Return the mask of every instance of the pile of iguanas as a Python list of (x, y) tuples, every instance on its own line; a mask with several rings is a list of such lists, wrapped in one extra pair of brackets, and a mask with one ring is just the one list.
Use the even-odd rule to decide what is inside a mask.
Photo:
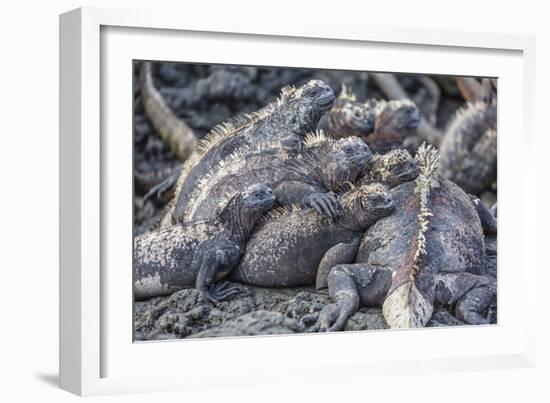
[[(441, 145), (441, 155), (434, 146), (423, 144), (415, 150), (414, 159), (404, 146), (426, 117), (410, 99), (358, 101), (346, 86), (337, 99), (330, 85), (314, 79), (299, 87), (283, 86), (278, 99), (253, 112), (238, 115), (214, 127), (203, 139), (197, 140), (191, 128), (173, 112), (155, 86), (149, 62), (143, 62), (139, 79), (142, 104), (151, 125), (182, 163), (149, 188), (148, 196), (172, 195), (161, 216), (149, 231), (134, 237), (134, 294), (137, 299), (170, 294), (180, 289), (195, 287), (214, 305), (239, 293), (236, 283), (270, 288), (312, 286), (320, 293), (329, 293), (332, 303), (304, 318), (312, 332), (343, 330), (348, 318), (362, 306), (381, 307), (389, 327), (424, 327), (437, 306), (445, 307), (466, 324), (490, 324), (490, 306), (496, 303), (496, 213), (465, 191), (479, 195), (496, 180), (496, 86), (484, 84), (485, 94), (456, 115)], [(197, 83), (203, 97), (220, 94), (236, 96), (234, 90), (216, 87), (214, 78)], [(251, 91), (245, 75), (237, 81), (242, 91)], [(200, 102), (200, 97), (187, 94), (185, 103)]]

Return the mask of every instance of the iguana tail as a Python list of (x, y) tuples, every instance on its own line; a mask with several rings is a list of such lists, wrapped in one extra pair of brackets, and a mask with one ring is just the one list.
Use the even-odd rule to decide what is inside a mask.
[(196, 142), (196, 138), (194, 132), (183, 120), (178, 118), (166, 103), (161, 95), (154, 85), (152, 74), (152, 66), (150, 62), (143, 62), (140, 71), (140, 88), (142, 100), (145, 112), (153, 127), (163, 140), (181, 161), (185, 161), (194, 149)]

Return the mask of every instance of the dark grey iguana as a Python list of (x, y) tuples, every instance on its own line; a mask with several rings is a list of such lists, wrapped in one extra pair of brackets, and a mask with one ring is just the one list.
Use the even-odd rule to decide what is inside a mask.
[(356, 101), (356, 97), (347, 86), (342, 86), (341, 93), (335, 101), (331, 109), (323, 115), (317, 126), (318, 130), (322, 130), (329, 133), (333, 138), (341, 138), (351, 136), (356, 136), (362, 138), (366, 137), (373, 132), (375, 128), (376, 110), (373, 103), (364, 103)]
[(371, 105), (375, 112), (375, 128), (373, 133), (365, 137), (365, 141), (374, 153), (384, 153), (397, 148), (401, 148), (405, 139), (410, 136), (414, 135), (420, 124), (421, 118), (420, 112), (417, 106), (411, 101), (407, 99), (386, 101), (380, 100), (368, 100), (366, 104)]
[(152, 66), (150, 62), (143, 62), (140, 71), (140, 89), (142, 102), (144, 110), (154, 129), (181, 161), (185, 161), (191, 154), (194, 149), (196, 143), (196, 139), (192, 129), (181, 119), (176, 116), (154, 85), (152, 73)]
[(348, 87), (343, 86), (342, 91), (330, 110), (324, 114), (318, 125), (318, 129), (324, 130), (336, 138), (355, 136), (362, 138), (371, 148), (373, 152), (380, 153), (403, 147), (404, 141), (415, 134), (421, 119), (420, 111), (414, 103), (408, 99), (387, 101), (374, 99), (370, 99), (363, 103), (357, 101), (355, 96)]
[(215, 65), (210, 67), (208, 76), (196, 80), (185, 87), (168, 87), (159, 91), (175, 111), (193, 109), (205, 105), (211, 104), (217, 101), (239, 101), (250, 100), (254, 98), (258, 90), (257, 86), (253, 82), (258, 73), (257, 68), (244, 66)]
[(334, 218), (321, 215), (311, 208), (289, 207), (274, 210), (268, 219), (258, 226), (249, 240), (241, 261), (231, 274), (232, 279), (249, 285), (272, 287), (289, 287), (314, 284), (323, 280), (328, 269), (336, 264), (353, 261), (357, 247), (365, 229), (381, 218), (391, 214), (395, 207), (387, 189), (379, 184), (372, 184), (360, 188), (356, 188), (340, 196), (339, 201), (341, 207)]
[(264, 184), (255, 184), (234, 195), (222, 205), (220, 212), (215, 219), (186, 224), (178, 224), (161, 230), (144, 234), (135, 238), (133, 255), (134, 267), (134, 291), (136, 299), (169, 294), (179, 289), (193, 286), (206, 293), (209, 300), (216, 303), (237, 291), (214, 283), (225, 276), (239, 260), (251, 231), (260, 217), (274, 205), (275, 197), (271, 188)]
[(324, 307), (311, 331), (332, 331), (342, 329), (350, 315), (361, 306), (382, 306), (383, 314), (390, 327), (421, 327), (426, 325), (432, 314), (435, 305), (450, 307), (459, 319), (469, 324), (480, 324), (489, 323), (484, 314), (495, 297), (495, 284), (486, 272), (486, 258), (482, 225), (473, 203), (463, 191), (450, 181), (438, 178), (437, 172), (438, 152), (424, 145), (417, 151), (422, 173), (414, 182), (407, 182), (393, 189), (391, 193), (396, 203), (396, 213), (379, 221), (367, 230), (358, 251), (355, 264), (335, 265), (328, 276), (328, 285), (330, 296), (335, 302)]
[(497, 173), (497, 114), (496, 93), (489, 79), (483, 81), (485, 97), (467, 105), (459, 110), (449, 124), (440, 147), (441, 156), (440, 167), (440, 172), (443, 176), (459, 185), (466, 192), (478, 195), (496, 181)]
[(371, 151), (363, 141), (356, 137), (351, 137), (335, 140), (320, 132), (306, 136), (304, 148), (297, 153), (291, 152), (279, 142), (257, 145), (252, 148), (244, 147), (219, 163), (220, 169), (214, 169), (212, 174), (206, 174), (197, 185), (183, 214), (185, 220), (190, 222), (210, 218), (214, 208), (227, 193), (232, 193), (250, 184), (258, 182), (267, 183), (273, 188), (279, 205), (301, 204), (313, 207), (320, 213), (332, 216), (336, 215), (337, 203), (335, 193), (347, 182), (354, 182), (358, 174), (366, 169), (372, 157)]
[(331, 106), (334, 100), (334, 94), (331, 88), (321, 81), (313, 80), (299, 88), (289, 87), (283, 88), (279, 99), (256, 112), (237, 116), (228, 121), (217, 126), (198, 144), (194, 153), (184, 164), (176, 185), (175, 196), (161, 223), (161, 227), (184, 220), (183, 213), (187, 207), (190, 195), (202, 177), (207, 173), (214, 174), (213, 170), (217, 165), (221, 161), (243, 146), (252, 146), (261, 142), (276, 140), (280, 141), (283, 146), (296, 151), (302, 147), (304, 138), (307, 133), (314, 131), (320, 118)]

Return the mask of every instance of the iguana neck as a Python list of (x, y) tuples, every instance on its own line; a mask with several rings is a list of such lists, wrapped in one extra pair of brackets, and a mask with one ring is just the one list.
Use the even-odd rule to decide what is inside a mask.
[(245, 210), (240, 203), (231, 203), (231, 206), (226, 207), (227, 211), (224, 212), (221, 217), (221, 221), (224, 233), (234, 240), (239, 243), (244, 243), (248, 239), (257, 220), (256, 214)]
[(361, 222), (353, 213), (353, 209), (344, 208), (340, 214), (336, 219), (339, 226), (349, 231), (354, 232), (358, 232), (362, 231), (366, 228)]
[(375, 154), (372, 159), (365, 171), (366, 171), (362, 179), (371, 182), (379, 182), (383, 173), (383, 159), (381, 154)]
[(278, 137), (283, 136), (283, 137), (292, 136), (298, 136), (303, 138), (307, 132), (314, 130), (313, 124), (303, 121), (303, 115), (298, 111), (296, 106), (288, 105), (280, 105), (265, 119), (264, 126), (270, 130)]
[(304, 178), (309, 182), (316, 185), (322, 184), (325, 189), (335, 190), (350, 178), (339, 178), (334, 175), (331, 170), (326, 169), (325, 163), (323, 158), (330, 150), (330, 144), (327, 143), (325, 146), (317, 146), (307, 150), (302, 154), (302, 158), (295, 159), (291, 163), (295, 172)]

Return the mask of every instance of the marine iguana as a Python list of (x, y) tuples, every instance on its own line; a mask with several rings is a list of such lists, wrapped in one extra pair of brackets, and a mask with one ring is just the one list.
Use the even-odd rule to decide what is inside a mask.
[(196, 143), (196, 139), (192, 129), (181, 119), (176, 116), (155, 87), (152, 74), (152, 66), (150, 62), (143, 62), (141, 68), (139, 82), (143, 107), (147, 116), (155, 130), (163, 140), (180, 160), (184, 161), (191, 155)]
[(193, 154), (184, 164), (176, 185), (175, 195), (161, 223), (161, 228), (168, 225), (184, 220), (183, 213), (187, 207), (191, 193), (203, 176), (208, 173), (215, 174), (213, 169), (221, 161), (243, 146), (252, 146), (263, 141), (279, 140), (283, 146), (290, 149), (298, 150), (302, 147), (304, 138), (307, 133), (314, 131), (320, 118), (331, 106), (334, 100), (334, 94), (331, 88), (321, 81), (311, 80), (300, 88), (284, 87), (278, 100), (268, 105), (256, 112), (237, 116), (213, 128), (206, 138), (197, 144), (196, 150)]
[(368, 169), (364, 170), (360, 178), (357, 182), (358, 186), (374, 183), (380, 183), (391, 189), (402, 183), (416, 179), (418, 177), (420, 170), (417, 160), (411, 157), (408, 151), (404, 149), (396, 149), (382, 155), (375, 154)]
[(370, 99), (363, 103), (358, 101), (350, 88), (344, 85), (340, 94), (329, 111), (323, 115), (317, 127), (329, 133), (336, 138), (355, 136), (362, 138), (371, 148), (374, 152), (383, 153), (403, 146), (404, 140), (415, 134), (420, 122), (420, 111), (413, 102), (407, 99), (387, 101), (376, 99)]
[(343, 85), (340, 94), (329, 111), (324, 114), (317, 126), (318, 130), (322, 130), (329, 133), (332, 137), (337, 138), (352, 136), (363, 138), (372, 133), (375, 128), (375, 121), (376, 117), (375, 110), (372, 103), (366, 103), (358, 102), (351, 89)]
[(221, 100), (243, 101), (254, 98), (258, 89), (252, 82), (257, 74), (257, 68), (244, 66), (213, 66), (209, 68), (209, 75), (192, 82), (191, 85), (181, 88), (168, 87), (161, 90), (160, 92), (168, 104), (176, 111), (193, 109), (202, 104), (207, 104)]
[[(394, 100), (407, 99), (411, 98), (401, 85), (397, 77), (397, 75), (389, 73), (370, 73), (369, 75), (387, 98)], [(423, 140), (429, 142), (427, 143), (438, 145), (444, 135), (426, 119), (420, 119), (417, 129), (418, 136)], [(437, 98), (439, 98), (439, 94), (433, 92), (438, 90), (431, 84), (426, 88), (427, 83), (425, 79), (423, 85), (427, 91)]]
[(345, 182), (354, 182), (358, 174), (367, 167), (372, 157), (371, 151), (363, 141), (356, 137), (351, 137), (335, 140), (327, 136), (321, 131), (306, 136), (304, 148), (297, 153), (291, 152), (279, 142), (257, 145), (252, 147), (243, 147), (219, 163), (221, 169), (214, 169), (212, 174), (206, 174), (197, 185), (192, 194), (183, 215), (185, 221), (196, 221), (210, 218), (213, 210), (226, 193), (232, 193), (252, 183), (258, 182), (267, 183), (272, 187), (279, 205), (301, 204), (311, 206), (320, 213), (332, 216), (336, 215), (337, 203), (335, 193)]
[(485, 90), (485, 98), (474, 103), (469, 103), (458, 111), (450, 122), (440, 147), (441, 157), (440, 172), (443, 176), (459, 185), (466, 192), (478, 195), (495, 181), (497, 176), (497, 115), (496, 94), (493, 89), (490, 80), (486, 79), (483, 83)]
[(204, 292), (211, 302), (216, 303), (233, 294), (237, 291), (224, 285), (214, 285), (214, 283), (225, 276), (239, 260), (252, 230), (259, 218), (274, 205), (275, 197), (271, 188), (264, 184), (253, 184), (222, 203), (219, 213), (214, 219), (186, 224), (178, 224), (157, 232), (150, 232), (134, 238), (133, 262), (134, 266), (134, 294), (136, 299), (169, 294), (179, 289), (194, 286)]
[(340, 208), (336, 217), (332, 218), (321, 215), (311, 208), (287, 207), (276, 209), (268, 213), (268, 218), (257, 227), (248, 242), (240, 263), (231, 273), (231, 278), (236, 281), (250, 285), (270, 287), (289, 287), (315, 284), (318, 278), (324, 278), (324, 273), (334, 265), (353, 261), (360, 240), (365, 230), (379, 219), (393, 213), (394, 204), (387, 188), (379, 184), (372, 184), (350, 190), (339, 197)]
[(439, 178), (437, 174), (438, 155), (436, 150), (423, 144), (417, 154), (422, 174), (413, 182), (407, 182), (395, 188), (391, 193), (396, 205), (396, 213), (380, 220), (367, 230), (358, 251), (355, 264), (334, 265), (327, 278), (329, 293), (334, 302), (321, 310), (311, 331), (335, 331), (343, 328), (349, 316), (361, 306), (382, 306), (383, 314), (390, 327), (394, 328), (426, 326), (436, 304), (451, 307), (457, 318), (469, 324), (484, 324), (489, 322), (483, 315), (495, 297), (494, 281), (486, 274), (486, 258), (482, 226), (474, 205), (466, 194), (452, 182)]
[(373, 109), (376, 116), (375, 123), (375, 129), (373, 133), (365, 137), (365, 141), (374, 153), (384, 153), (396, 148), (400, 148), (407, 137), (415, 134), (421, 120), (420, 111), (413, 102), (408, 99), (386, 101), (370, 99), (365, 103)]

